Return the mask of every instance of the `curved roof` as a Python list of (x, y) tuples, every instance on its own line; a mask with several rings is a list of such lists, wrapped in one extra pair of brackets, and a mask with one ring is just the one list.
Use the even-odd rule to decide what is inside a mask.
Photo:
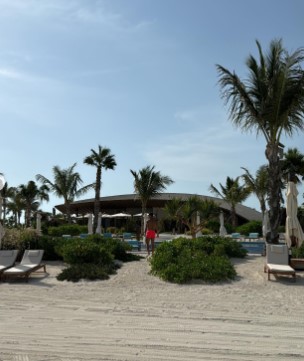
[[(108, 213), (120, 211), (128, 209), (132, 209), (136, 210), (141, 209), (141, 204), (140, 200), (136, 194), (128, 194), (122, 195), (100, 197), (100, 210)], [(178, 193), (163, 193), (156, 196), (149, 200), (147, 207), (150, 208), (163, 208), (166, 202), (174, 198), (180, 198), (185, 200), (190, 197), (196, 194)], [(82, 214), (93, 213), (94, 207), (94, 198), (81, 200), (71, 203), (71, 213)], [(237, 203), (236, 212), (238, 216), (250, 221), (252, 220), (261, 221), (262, 217), (261, 213), (254, 209)], [(220, 206), (223, 210), (230, 211), (230, 207), (226, 202), (221, 199), (209, 196), (197, 195), (201, 198), (211, 200)], [(55, 206), (55, 208), (65, 214), (65, 208), (64, 204)]]

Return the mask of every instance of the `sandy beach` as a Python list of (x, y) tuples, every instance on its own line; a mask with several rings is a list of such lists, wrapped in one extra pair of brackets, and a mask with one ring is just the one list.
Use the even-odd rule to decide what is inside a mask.
[(243, 260), (233, 260), (239, 277), (233, 282), (214, 285), (208, 285), (198, 282), (185, 285), (179, 285), (167, 283), (149, 274), (150, 267), (146, 259), (136, 262), (127, 263), (107, 281), (70, 283), (57, 281), (56, 276), (65, 265), (59, 262), (47, 262), (48, 276), (33, 276), (27, 284), (21, 281), (13, 281), (0, 284), (1, 303), (0, 314), (0, 361), (49, 361), (62, 360), (66, 361), (89, 360), (133, 361), (222, 360), (304, 360), (304, 273), (298, 273), (296, 283), (287, 277), (269, 281), (263, 271), (264, 257), (250, 256)]

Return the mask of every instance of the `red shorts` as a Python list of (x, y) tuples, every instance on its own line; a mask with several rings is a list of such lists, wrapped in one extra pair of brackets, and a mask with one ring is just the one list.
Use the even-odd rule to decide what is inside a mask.
[(156, 235), (156, 232), (153, 230), (147, 230), (146, 234), (146, 238), (149, 239), (155, 239)]

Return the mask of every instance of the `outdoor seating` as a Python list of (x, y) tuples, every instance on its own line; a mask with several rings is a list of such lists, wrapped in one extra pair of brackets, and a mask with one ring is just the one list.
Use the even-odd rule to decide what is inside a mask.
[(44, 250), (25, 250), (20, 264), (10, 268), (6, 269), (3, 273), (3, 279), (6, 280), (10, 278), (24, 278), (27, 282), (31, 273), (35, 272), (43, 267), (43, 273), (46, 273), (46, 265), (41, 263), (44, 252)]
[(104, 233), (103, 232), (103, 237), (106, 238), (112, 238), (112, 233), (108, 232)]
[(131, 240), (132, 238), (132, 233), (123, 233), (123, 240)]
[(270, 280), (270, 276), (271, 274), (275, 275), (279, 275), (290, 276), (296, 281), (296, 273), (294, 269), (289, 265), (289, 251), (287, 245), (280, 245), (266, 244), (266, 263), (264, 267), (264, 272), (268, 274), (268, 280)]
[(231, 235), (232, 239), (240, 239), (241, 237), (240, 233), (232, 233)]
[(247, 238), (252, 239), (258, 239), (259, 237), (259, 233), (249, 233), (249, 237)]
[(10, 267), (14, 266), (18, 254), (18, 250), (1, 250), (0, 253), (0, 279), (1, 277), (3, 272)]

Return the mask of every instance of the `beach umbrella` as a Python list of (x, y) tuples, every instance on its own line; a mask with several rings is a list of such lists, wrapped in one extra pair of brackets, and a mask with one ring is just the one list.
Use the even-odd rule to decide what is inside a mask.
[(101, 234), (101, 229), (102, 217), (102, 213), (99, 212), (98, 215), (97, 223), (96, 234)]
[(103, 213), (102, 216), (102, 218), (112, 218), (113, 216), (109, 214)]
[(266, 240), (266, 236), (269, 231), (270, 233), (270, 229), (269, 212), (266, 210), (265, 210), (263, 218), (262, 229), (263, 236)]
[(126, 213), (116, 213), (118, 214), (114, 214), (110, 217), (115, 218), (124, 218), (131, 217), (131, 215)]
[(220, 222), (220, 226), (219, 235), (223, 237), (227, 235), (227, 231), (224, 225), (224, 215), (222, 211), (221, 210), (219, 217)]
[(297, 200), (298, 192), (296, 186), (294, 182), (288, 182), (286, 197), (286, 215), (285, 236), (285, 240), (289, 247), (294, 246), (300, 247), (304, 239), (303, 231), (300, 224), (297, 216), (298, 204)]
[(88, 234), (92, 234), (93, 232), (93, 217), (91, 213), (88, 215)]
[(38, 235), (41, 235), (41, 217), (42, 217), (40, 213), (37, 213), (36, 216), (36, 231)]

